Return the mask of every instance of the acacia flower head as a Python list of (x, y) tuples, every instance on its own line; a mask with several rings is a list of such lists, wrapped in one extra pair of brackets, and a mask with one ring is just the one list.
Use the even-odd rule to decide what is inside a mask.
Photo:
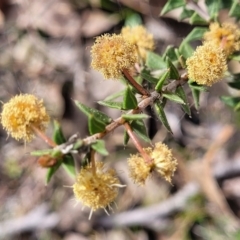
[(82, 204), (91, 208), (90, 218), (92, 213), (92, 212), (98, 209), (103, 208), (106, 212), (106, 207), (110, 206), (111, 203), (116, 199), (118, 192), (119, 187), (124, 187), (124, 185), (121, 185), (118, 179), (114, 170), (112, 169), (104, 170), (104, 164), (101, 162), (97, 162), (94, 171), (91, 164), (81, 169), (76, 182), (73, 186), (73, 190), (76, 200), (82, 202)]
[(37, 128), (38, 130), (42, 131), (46, 130), (46, 128), (49, 122), (50, 118), (44, 106), (43, 105), (43, 101), (38, 99), (34, 95), (28, 94), (21, 94), (14, 97), (8, 102), (3, 105), (3, 109), (1, 115), (1, 122), (5, 130), (14, 138), (18, 140), (22, 139), (26, 141), (30, 141), (34, 136), (35, 133), (33, 128)]
[(92, 60), (91, 66), (96, 70), (100, 71), (104, 75), (105, 79), (116, 79), (122, 77), (122, 71), (126, 69), (133, 67), (137, 60), (137, 57), (135, 51), (135, 46), (124, 39), (122, 35), (111, 34), (106, 34), (96, 38), (95, 44), (93, 45), (91, 50)]
[(186, 62), (188, 73), (189, 79), (195, 81), (199, 84), (210, 86), (219, 81), (220, 81), (224, 74), (224, 73), (227, 69), (226, 56), (223, 51), (221, 47), (218, 47), (214, 45), (210, 42), (205, 42), (202, 46), (198, 46), (196, 50), (193, 55), (189, 58), (188, 58)]
[(165, 144), (161, 143), (156, 143), (154, 148), (144, 148), (144, 151), (152, 158), (152, 162), (148, 163), (144, 160), (140, 154), (133, 155), (128, 159), (128, 163), (130, 172), (130, 176), (136, 184), (143, 185), (148, 177), (151, 173), (152, 171), (156, 171), (157, 172), (167, 181), (171, 183), (171, 180), (177, 166), (177, 160), (173, 157), (172, 152)]
[(145, 27), (141, 25), (140, 25), (132, 27), (128, 26), (122, 28), (121, 33), (124, 38), (131, 43), (135, 45), (137, 53), (143, 60), (146, 60), (147, 51), (150, 51), (154, 49), (154, 42), (153, 35), (148, 32), (147, 31)]
[(234, 52), (240, 50), (240, 30), (236, 24), (232, 23), (223, 23), (221, 26), (220, 24), (215, 22), (215, 23), (210, 24), (210, 31), (206, 32), (204, 35), (203, 39), (208, 42), (212, 42), (214, 44), (219, 47), (222, 47), (226, 55), (228, 56)]

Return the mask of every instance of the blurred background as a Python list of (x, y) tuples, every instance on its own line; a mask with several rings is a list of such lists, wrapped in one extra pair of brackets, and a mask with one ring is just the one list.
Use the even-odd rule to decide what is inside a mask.
[[(122, 139), (123, 129), (119, 128), (106, 138), (106, 146), (111, 155), (100, 159), (115, 168), (123, 184), (127, 184), (126, 188), (121, 190), (112, 214), (108, 216), (101, 210), (94, 213), (91, 220), (88, 220), (89, 209), (82, 210), (81, 203), (76, 206), (71, 187), (74, 181), (60, 168), (49, 184), (45, 185), (46, 170), (37, 165), (37, 159), (29, 154), (32, 150), (48, 148), (44, 142), (37, 138), (32, 142), (27, 144), (15, 141), (0, 128), (0, 240), (82, 240), (89, 239), (100, 240), (104, 239), (119, 240), (185, 240), (198, 239), (229, 240), (240, 239), (240, 156), (239, 114), (226, 107), (218, 98), (224, 94), (233, 94), (239, 97), (239, 92), (229, 92), (226, 82), (220, 82), (201, 95), (199, 111), (192, 106), (192, 118), (187, 117), (179, 106), (171, 104), (166, 105), (167, 116), (174, 134), (169, 134), (154, 115), (146, 124), (153, 142), (164, 141), (173, 151), (179, 165), (172, 186), (154, 174), (143, 187), (136, 186), (129, 178), (126, 161), (130, 153), (137, 152), (130, 142), (127, 147), (123, 147)], [(95, 37), (106, 32), (118, 34), (128, 18), (134, 15), (139, 17), (149, 32), (153, 34), (156, 44), (156, 52), (162, 54), (168, 45), (178, 46), (184, 38), (193, 28), (188, 22), (178, 22), (179, 11), (175, 10), (160, 18), (160, 13), (166, 1), (160, 0), (116, 0), (0, 0), (0, 100), (5, 103), (13, 96), (20, 93), (31, 93), (43, 99), (52, 118), (60, 122), (67, 137), (77, 133), (82, 137), (88, 136), (87, 118), (80, 113), (74, 105), (73, 99), (87, 105), (104, 111), (115, 119), (120, 113), (116, 110), (106, 109), (96, 102), (125, 87), (118, 81), (104, 80), (101, 74), (91, 69), (90, 49)], [(239, 65), (235, 63), (230, 66), (234, 72), (239, 72)], [(219, 16), (226, 19), (227, 11), (223, 10)], [(47, 134), (51, 136), (53, 126), (49, 126)], [(150, 107), (146, 112), (151, 113)]]

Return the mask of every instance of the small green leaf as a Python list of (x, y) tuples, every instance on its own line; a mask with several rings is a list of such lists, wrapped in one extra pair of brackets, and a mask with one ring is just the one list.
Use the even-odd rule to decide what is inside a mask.
[(196, 109), (199, 109), (199, 103), (200, 95), (200, 91), (196, 89), (192, 88), (191, 89), (194, 101), (194, 104)]
[(229, 12), (229, 16), (234, 17), (236, 17), (239, 21), (240, 17), (240, 5), (238, 0), (234, 0)]
[(171, 133), (172, 133), (172, 131), (167, 119), (166, 114), (165, 114), (163, 105), (159, 102), (159, 101), (155, 103), (154, 106), (158, 117), (166, 129)]
[(184, 7), (182, 12), (179, 18), (181, 21), (191, 17), (194, 13), (194, 11), (192, 10), (187, 9)]
[(185, 0), (168, 0), (164, 7), (163, 8), (160, 14), (161, 15), (163, 15), (172, 10), (183, 6), (187, 4), (186, 3)]
[(240, 61), (240, 54), (238, 53), (239, 54), (234, 54), (230, 56), (229, 55), (229, 59), (235, 60), (236, 61)]
[(59, 145), (65, 142), (66, 142), (66, 140), (62, 132), (62, 130), (60, 124), (56, 121), (54, 121), (54, 126), (53, 139), (55, 143)]
[(240, 97), (225, 96), (221, 96), (221, 97), (220, 99), (227, 105), (234, 108), (238, 105), (240, 101)]
[(51, 154), (53, 151), (53, 149), (46, 149), (42, 150), (33, 151), (30, 153), (32, 157), (33, 156), (40, 156), (47, 155), (51, 155)]
[(97, 152), (104, 156), (107, 156), (109, 154), (105, 147), (105, 141), (101, 140), (97, 140), (96, 142), (91, 145), (92, 150), (93, 149)]
[(179, 49), (180, 53), (185, 57), (183, 58), (187, 58), (186, 59), (192, 56), (194, 52), (193, 48), (189, 45), (191, 44), (186, 43), (188, 42), (183, 41), (180, 46)]
[(133, 131), (141, 138), (145, 141), (149, 143), (151, 143), (151, 139), (149, 137), (147, 133), (146, 127), (143, 120), (136, 120), (138, 121), (134, 121), (130, 124), (131, 126)]
[(101, 121), (94, 116), (92, 116), (88, 118), (88, 126), (90, 135), (92, 135), (96, 133), (99, 133), (104, 131), (107, 124)]
[(178, 88), (177, 88), (175, 93), (179, 95), (183, 100), (185, 104), (183, 105), (182, 106), (183, 109), (185, 113), (187, 113), (190, 117), (191, 115), (191, 111), (189, 106), (187, 97), (184, 90), (182, 86), (178, 86)]
[(174, 93), (163, 93), (162, 96), (168, 99), (177, 103), (185, 105), (185, 103), (183, 99), (181, 97)]
[(128, 143), (130, 138), (126, 130), (124, 130), (124, 137), (123, 142), (124, 146), (127, 146)]
[(233, 88), (236, 89), (240, 90), (240, 81), (238, 82), (229, 82), (228, 85)]
[(47, 169), (47, 171), (45, 179), (45, 184), (47, 185), (50, 181), (53, 176), (59, 168), (61, 166), (62, 162), (62, 159), (60, 162), (60, 160), (52, 167)]
[(66, 155), (64, 155), (62, 163), (62, 165), (66, 172), (73, 178), (77, 177), (76, 176), (75, 163), (73, 158), (72, 155), (68, 154)]
[(125, 20), (125, 26), (127, 26), (132, 27), (137, 26), (142, 24), (142, 20), (140, 15), (135, 12), (130, 12), (132, 13), (128, 14)]
[(189, 80), (188, 83), (190, 87), (190, 88), (195, 89), (199, 91), (206, 91), (204, 92), (208, 91), (208, 88), (206, 86), (197, 84), (195, 81), (191, 80)]
[(135, 96), (131, 90), (130, 87), (127, 87), (125, 91), (125, 93), (123, 97), (122, 109), (123, 108), (125, 110), (135, 109), (137, 106), (137, 100)]
[(82, 104), (77, 101), (75, 101), (75, 103), (77, 106), (88, 118), (93, 116), (99, 120), (99, 121), (109, 124), (112, 120), (111, 118), (104, 113), (95, 109), (88, 107), (83, 104)]
[(149, 82), (153, 84), (156, 84), (158, 80), (158, 79), (155, 78), (150, 75), (152, 74), (148, 73), (150, 72), (144, 69), (141, 73), (142, 78), (143, 78)]
[(168, 62), (169, 74), (169, 78), (171, 79), (178, 80), (180, 77), (178, 70), (176, 68), (169, 58), (168, 57)]
[(158, 92), (160, 92), (165, 82), (169, 77), (169, 70), (167, 70), (160, 78), (156, 86), (155, 85), (155, 90)]
[(147, 53), (146, 66), (149, 67), (151, 69), (155, 69), (160, 70), (158, 69), (163, 69), (167, 68), (167, 64), (166, 64), (161, 56), (150, 51)]
[(234, 111), (239, 111), (240, 109), (240, 102), (234, 107)]
[(208, 23), (207, 21), (200, 16), (195, 12), (191, 17), (189, 20), (189, 23), (193, 25), (207, 25)]
[(208, 31), (208, 28), (204, 27), (195, 27), (187, 36), (184, 40), (184, 42), (189, 42), (193, 41), (200, 40), (202, 39), (205, 32)]
[(128, 121), (131, 120), (140, 120), (149, 118), (149, 116), (145, 114), (123, 114), (121, 117), (126, 120)]
[(217, 21), (220, 8), (221, 8), (221, 1), (219, 0), (205, 0), (206, 5), (208, 9), (208, 12), (211, 18), (212, 19), (216, 21)]
[(99, 104), (103, 106), (107, 106), (106, 107), (122, 110), (123, 109), (122, 106), (122, 102), (105, 101), (105, 100), (103, 101), (98, 101), (98, 105)]
[(104, 101), (111, 101), (120, 97), (124, 95), (125, 91), (125, 90), (126, 89), (122, 90), (116, 93), (112, 94), (104, 99)]
[(173, 46), (168, 46), (163, 54), (163, 59), (166, 60), (168, 56), (169, 60), (170, 58), (172, 62), (176, 62), (178, 61), (178, 57), (175, 50), (177, 49)]

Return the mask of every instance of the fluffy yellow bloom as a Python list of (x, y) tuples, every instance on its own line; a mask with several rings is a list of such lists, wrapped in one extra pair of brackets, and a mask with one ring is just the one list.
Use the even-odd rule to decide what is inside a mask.
[(99, 37), (97, 37), (95, 43), (92, 47), (91, 51), (92, 57), (92, 61), (91, 65), (93, 69), (100, 71), (104, 75), (105, 79), (116, 79), (121, 77), (123, 69), (129, 69), (135, 65), (137, 58), (135, 51), (135, 46), (127, 41), (120, 35), (113, 34), (113, 35), (106, 34)]
[(102, 207), (106, 212), (106, 207), (110, 205), (114, 201), (117, 196), (119, 187), (124, 187), (124, 185), (120, 185), (119, 181), (114, 170), (110, 169), (104, 172), (104, 164), (101, 162), (97, 162), (95, 172), (93, 172), (92, 165), (89, 165), (84, 168), (82, 168), (77, 178), (76, 182), (73, 186), (73, 190), (76, 200), (82, 202), (82, 204), (91, 208), (90, 218), (92, 213), (92, 212)]
[(219, 23), (212, 23), (210, 26), (210, 31), (206, 32), (203, 37), (205, 41), (210, 42), (214, 44), (219, 47), (222, 47), (224, 51), (227, 56), (231, 54), (236, 51), (240, 51), (240, 31), (237, 25), (236, 25), (232, 23), (223, 23), (221, 27)]
[(147, 51), (150, 51), (154, 49), (154, 42), (153, 35), (147, 32), (146, 28), (145, 28), (141, 25), (137, 25), (139, 26), (129, 27), (129, 26), (122, 28), (121, 33), (124, 38), (132, 44), (133, 44), (136, 46), (137, 54), (144, 60), (146, 60)]
[(165, 144), (161, 143), (156, 143), (154, 149), (150, 148), (144, 148), (144, 150), (152, 159), (152, 163), (146, 163), (144, 159), (140, 156), (140, 154), (133, 155), (128, 159), (128, 163), (130, 172), (130, 176), (136, 184), (143, 185), (148, 177), (151, 173), (151, 172), (155, 170), (157, 172), (167, 181), (171, 183), (171, 180), (177, 166), (177, 160), (173, 157), (172, 152)]
[(206, 42), (201, 46), (199, 46), (191, 57), (187, 59), (186, 63), (188, 72), (189, 79), (195, 81), (199, 84), (210, 86), (219, 81), (220, 81), (224, 74), (224, 73), (227, 69), (226, 56), (223, 51), (221, 47), (217, 47), (210, 42)]
[(18, 140), (22, 139), (26, 141), (30, 141), (34, 136), (34, 132), (33, 127), (34, 127), (44, 132), (50, 119), (43, 104), (43, 101), (38, 99), (33, 95), (27, 94), (21, 94), (14, 97), (8, 102), (3, 105), (3, 109), (1, 115), (1, 122), (5, 130), (14, 138)]
[[(140, 185), (144, 185), (146, 180), (151, 173), (151, 172), (153, 168), (153, 164), (146, 164), (146, 163), (142, 157), (138, 154), (134, 154), (136, 155), (131, 155), (131, 156), (128, 160), (128, 164), (129, 168), (130, 176), (133, 180), (136, 183)], [(149, 149), (143, 149), (146, 151)], [(150, 149), (151, 151), (151, 148)]]

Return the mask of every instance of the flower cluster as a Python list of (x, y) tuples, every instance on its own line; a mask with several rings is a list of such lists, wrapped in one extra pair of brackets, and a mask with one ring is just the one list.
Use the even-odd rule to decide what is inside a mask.
[(122, 75), (122, 71), (129, 69), (135, 65), (137, 58), (135, 50), (135, 46), (124, 39), (122, 35), (118, 35), (114, 34), (112, 35), (106, 34), (96, 38), (95, 44), (93, 46), (91, 50), (92, 57), (92, 61), (91, 66), (95, 69), (99, 71), (104, 75), (105, 79), (119, 79)]
[(191, 57), (187, 59), (186, 64), (187, 64), (188, 76), (191, 80), (195, 81), (199, 84), (210, 86), (219, 81), (220, 81), (224, 74), (224, 73), (227, 69), (226, 55), (224, 53), (222, 48), (218, 46), (216, 46), (211, 42), (206, 42), (201, 46), (199, 46)]
[(95, 168), (91, 164), (81, 169), (76, 182), (73, 186), (73, 191), (77, 201), (83, 202), (82, 204), (91, 208), (91, 212), (96, 210), (102, 208), (106, 211), (106, 207), (110, 206), (110, 204), (114, 201), (117, 196), (119, 187), (124, 187), (124, 185), (121, 185), (116, 175), (115, 170), (111, 169), (104, 171), (104, 164), (101, 162), (97, 162)]
[(8, 102), (3, 105), (3, 109), (1, 115), (1, 122), (5, 130), (14, 138), (18, 140), (22, 139), (26, 141), (30, 141), (34, 136), (34, 127), (42, 131), (46, 130), (50, 118), (44, 106), (43, 105), (43, 101), (38, 99), (34, 95), (28, 94), (21, 94), (14, 97)]
[(173, 157), (172, 152), (165, 144), (161, 143), (156, 143), (154, 148), (144, 148), (144, 151), (152, 158), (152, 162), (150, 163), (146, 163), (145, 161), (139, 154), (133, 155), (128, 159), (129, 171), (130, 169), (130, 175), (134, 182), (140, 185), (143, 185), (148, 177), (151, 173), (151, 172), (155, 170), (157, 172), (167, 181), (171, 183), (171, 180), (177, 166), (177, 160)]
[(223, 23), (221, 26), (220, 24), (215, 22), (210, 25), (210, 31), (206, 32), (203, 37), (204, 41), (213, 43), (216, 46), (223, 48), (224, 52), (228, 56), (236, 51), (240, 51), (240, 31), (237, 25), (236, 25), (232, 23)]
[(141, 25), (140, 25), (132, 27), (128, 26), (122, 28), (121, 33), (124, 38), (136, 47), (137, 55), (141, 57), (144, 61), (145, 59), (146, 61), (147, 51), (150, 51), (154, 49), (154, 42), (153, 35), (147, 32), (146, 28), (145, 28)]

